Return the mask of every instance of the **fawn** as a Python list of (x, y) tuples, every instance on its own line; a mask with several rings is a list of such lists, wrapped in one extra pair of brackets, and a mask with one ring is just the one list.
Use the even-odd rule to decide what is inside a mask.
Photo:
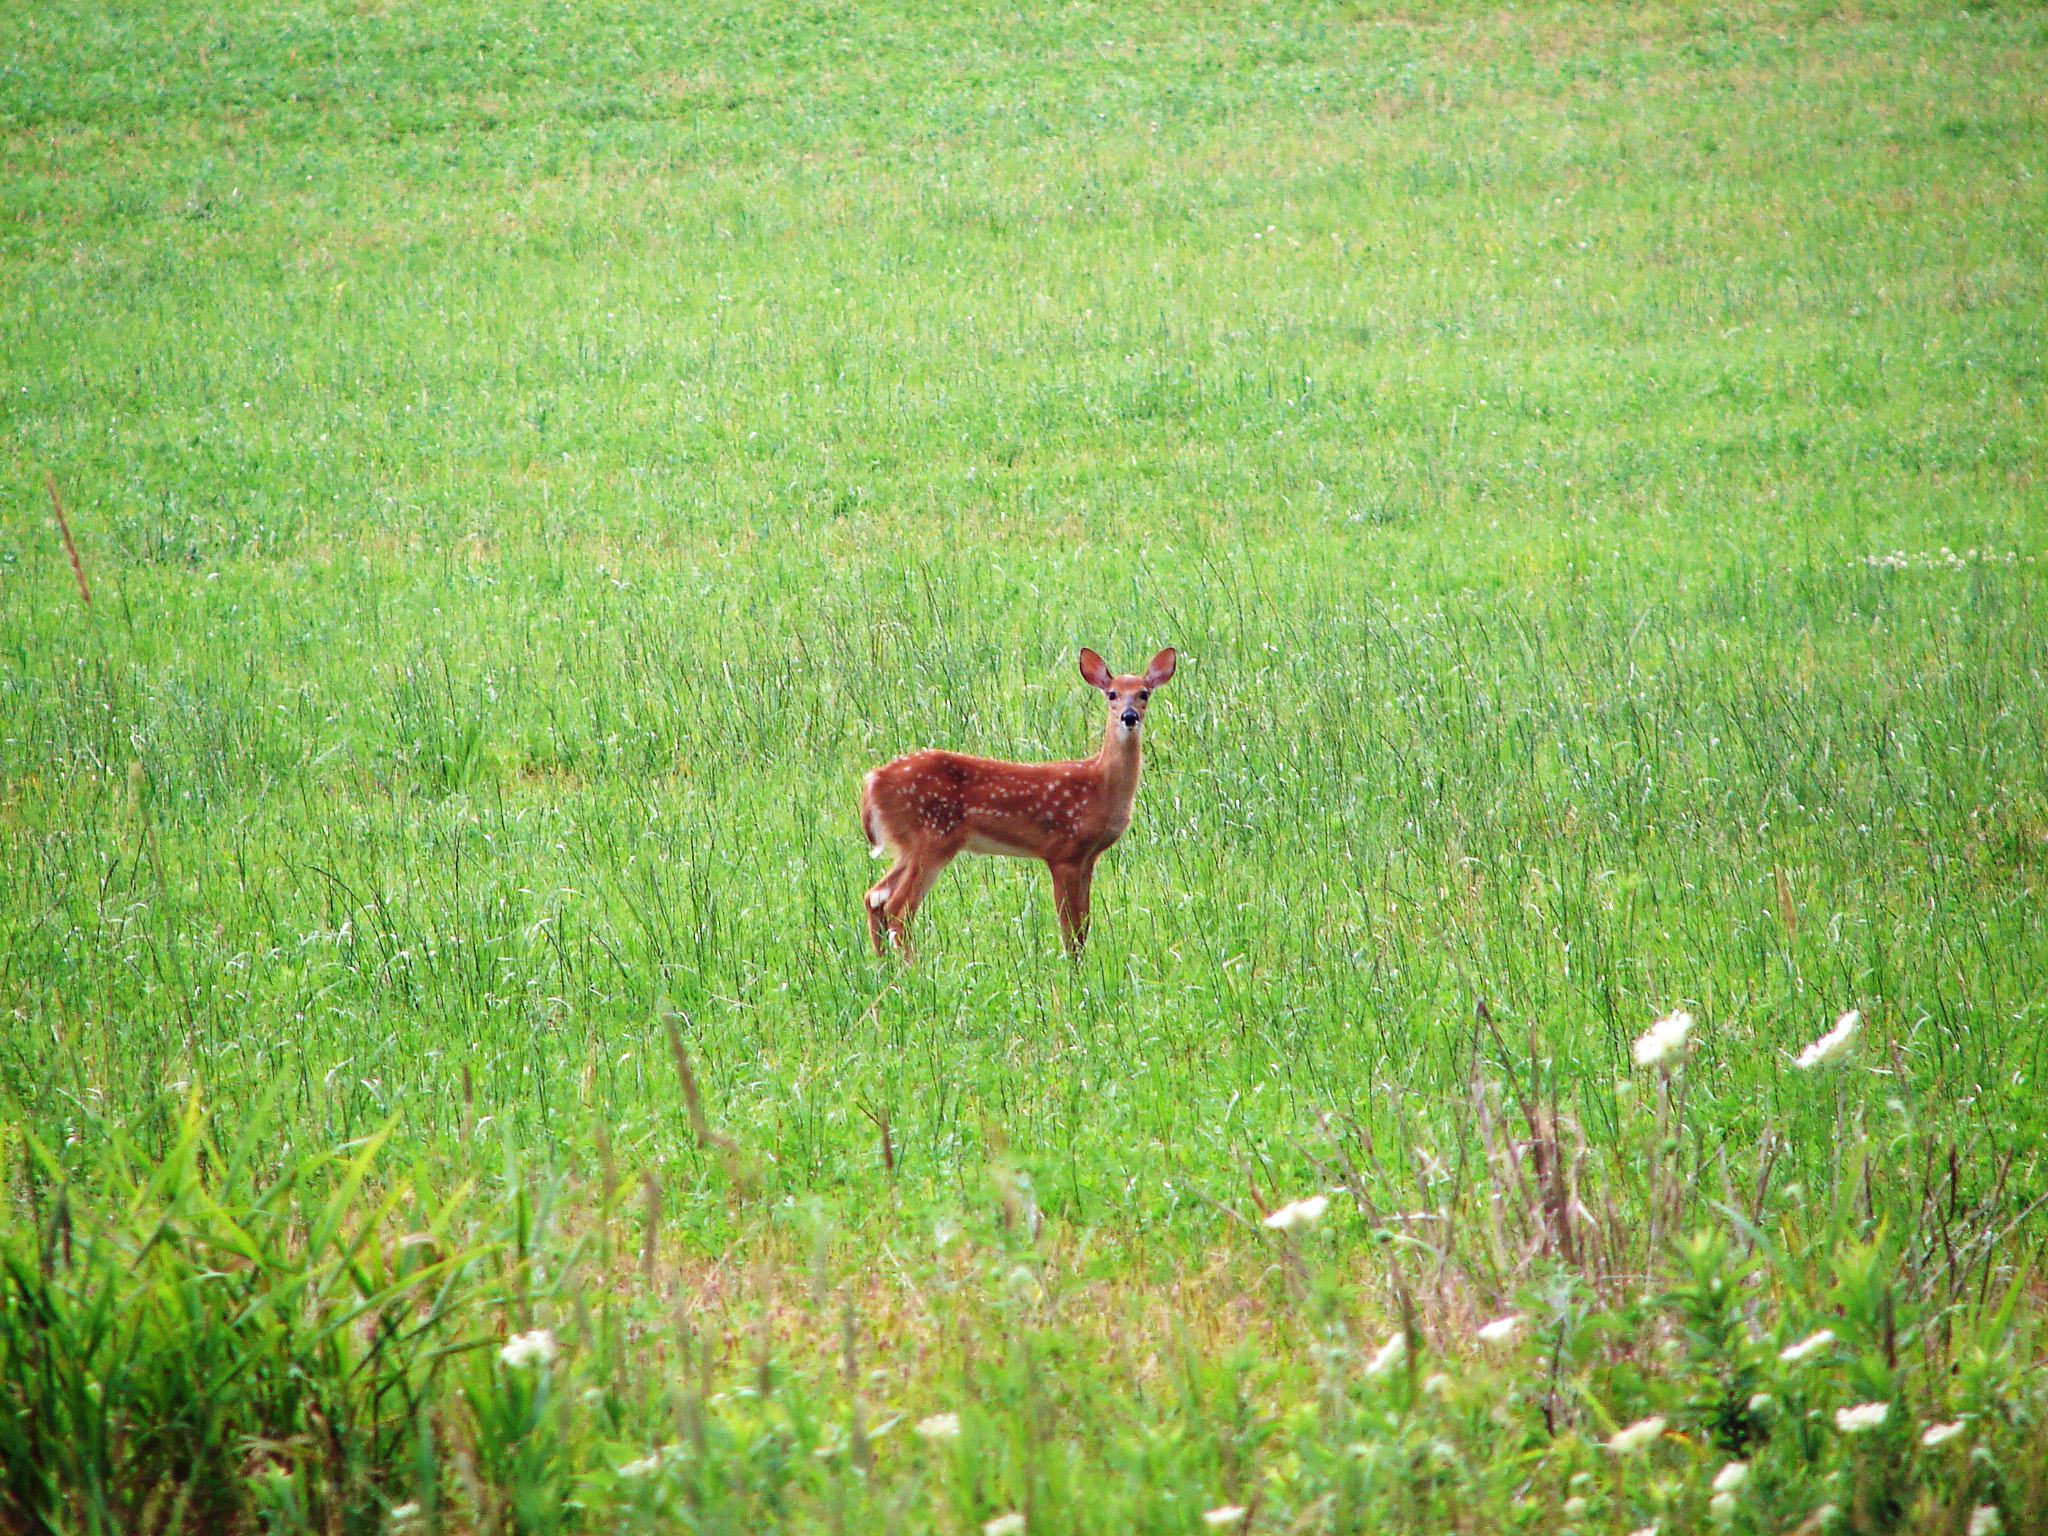
[(1152, 692), (1173, 677), (1176, 650), (1160, 650), (1143, 675), (1113, 675), (1097, 652), (1083, 647), (1078, 657), (1082, 679), (1106, 695), (1109, 715), (1097, 754), (1078, 762), (1016, 763), (929, 749), (902, 756), (866, 774), (861, 804), (861, 821), (876, 856), (894, 855), (890, 868), (865, 896), (871, 936), (878, 955), (893, 945), (909, 954), (909, 921), (941, 870), (961, 852), (1045, 860), (1051, 873), (1059, 925), (1071, 957), (1078, 961), (1088, 935), (1091, 882), (1096, 861), (1129, 827), (1140, 774), (1140, 732)]

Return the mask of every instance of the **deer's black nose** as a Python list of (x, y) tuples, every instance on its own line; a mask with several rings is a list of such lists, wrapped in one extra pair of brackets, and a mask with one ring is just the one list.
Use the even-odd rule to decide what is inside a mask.
[(1136, 710), (1127, 708), (1122, 715), (1122, 722), (1126, 728), (1135, 728), (1139, 722), (1140, 716)]

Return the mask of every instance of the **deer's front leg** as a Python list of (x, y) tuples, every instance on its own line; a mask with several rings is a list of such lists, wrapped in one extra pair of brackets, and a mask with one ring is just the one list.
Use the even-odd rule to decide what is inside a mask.
[(884, 948), (892, 944), (903, 959), (914, 959), (909, 932), (911, 920), (934, 881), (950, 861), (957, 849), (941, 849), (922, 858), (910, 862), (893, 884), (880, 909), (881, 925), (885, 935)]
[(888, 921), (883, 908), (909, 866), (908, 861), (900, 858), (868, 892), (864, 904), (869, 924), (872, 944), (878, 956), (887, 956), (890, 945), (890, 934)]
[(1089, 925), (1090, 892), (1092, 885), (1093, 860), (1049, 865), (1054, 888), (1056, 910), (1063, 937), (1071, 957), (1078, 962), (1086, 943)]

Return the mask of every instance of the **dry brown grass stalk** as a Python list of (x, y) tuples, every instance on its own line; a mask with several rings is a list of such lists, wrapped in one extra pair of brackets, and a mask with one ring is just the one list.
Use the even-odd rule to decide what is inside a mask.
[(642, 1190), (644, 1223), (641, 1262), (642, 1283), (651, 1291), (655, 1285), (659, 1227), (661, 1214), (661, 1192), (658, 1179), (653, 1170), (644, 1173)]
[(859, 1107), (861, 1112), (879, 1131), (881, 1139), (881, 1155), (884, 1171), (892, 1176), (896, 1173), (896, 1160), (890, 1116), (886, 1110), (878, 1110), (863, 1102)]
[(89, 610), (92, 604), (91, 593), (80, 555), (67, 519), (58, 485), (53, 472), (46, 471), (46, 485), (61, 537), (70, 561), (82, 605)]
[(692, 1133), (699, 1145), (716, 1153), (735, 1191), (746, 1198), (760, 1193), (761, 1175), (737, 1140), (711, 1127), (704, 1109), (699, 1087), (690, 1058), (684, 1045), (678, 1014), (663, 1008), (661, 1017), (684, 1097)]

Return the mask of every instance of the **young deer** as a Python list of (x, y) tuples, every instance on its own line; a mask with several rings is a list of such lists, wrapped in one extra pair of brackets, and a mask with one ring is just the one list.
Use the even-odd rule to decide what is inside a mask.
[(1097, 859), (1129, 826), (1140, 773), (1140, 731), (1151, 694), (1173, 676), (1177, 653), (1170, 647), (1157, 654), (1143, 675), (1113, 675), (1096, 652), (1083, 648), (1079, 657), (1081, 676), (1107, 696), (1108, 716), (1100, 751), (1084, 761), (1024, 764), (927, 749), (897, 759), (865, 775), (861, 821), (877, 857), (890, 852), (895, 862), (865, 897), (871, 933), (878, 954), (886, 954), (892, 942), (908, 954), (910, 920), (940, 871), (961, 852), (1045, 860), (1051, 872), (1058, 920), (1069, 951), (1077, 961), (1088, 936), (1091, 880)]

